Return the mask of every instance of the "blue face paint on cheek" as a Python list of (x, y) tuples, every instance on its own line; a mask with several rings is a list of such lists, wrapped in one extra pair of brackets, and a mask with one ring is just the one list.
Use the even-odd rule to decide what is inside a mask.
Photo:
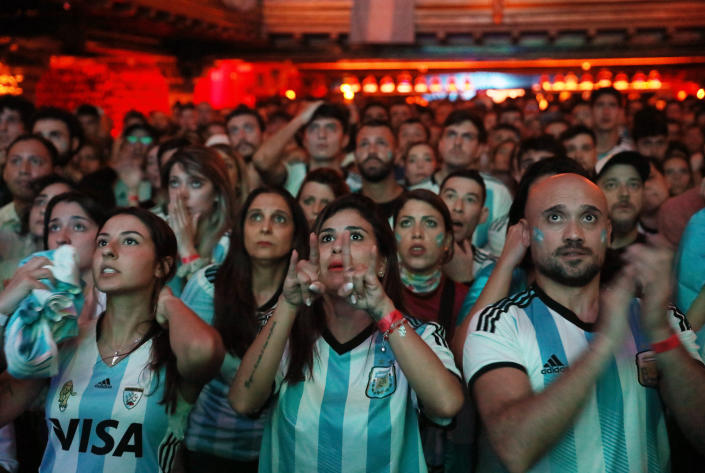
[(537, 242), (538, 243), (542, 243), (544, 239), (544, 235), (541, 230), (535, 227), (533, 228), (532, 237), (533, 241)]
[(605, 229), (603, 229), (600, 235), (601, 242), (604, 244), (608, 243), (607, 242), (607, 233)]
[(402, 237), (399, 233), (395, 232), (395, 236), (397, 243), (400, 243), (402, 241)]
[(443, 245), (445, 237), (445, 233), (441, 233), (435, 238), (437, 246), (440, 247)]

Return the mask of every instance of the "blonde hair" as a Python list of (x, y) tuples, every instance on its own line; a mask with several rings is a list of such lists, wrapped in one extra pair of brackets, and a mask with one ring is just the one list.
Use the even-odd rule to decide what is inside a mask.
[(199, 174), (212, 183), (215, 195), (213, 210), (209, 216), (199, 222), (196, 235), (196, 249), (203, 258), (208, 259), (221, 236), (231, 228), (235, 212), (235, 202), (233, 190), (229, 180), (224, 160), (215, 150), (199, 145), (190, 145), (179, 149), (169, 160), (163, 168), (161, 173), (162, 187), (168, 190), (169, 175), (174, 165), (180, 164), (188, 174)]
[(234, 197), (237, 208), (234, 214), (237, 214), (237, 210), (242, 207), (250, 191), (247, 175), (247, 167), (244, 161), (229, 145), (223, 144), (216, 144), (209, 147), (216, 151), (223, 159), (232, 159), (238, 173), (238, 181), (231, 183), (234, 188)]

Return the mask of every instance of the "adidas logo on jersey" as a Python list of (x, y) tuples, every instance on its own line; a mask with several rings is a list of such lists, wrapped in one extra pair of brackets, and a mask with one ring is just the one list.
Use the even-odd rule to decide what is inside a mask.
[(545, 367), (541, 370), (541, 374), (555, 374), (560, 373), (566, 370), (567, 368), (559, 359), (554, 353), (543, 366)]
[(105, 379), (99, 382), (94, 385), (95, 388), (104, 389), (111, 389), (112, 387), (109, 378), (105, 378)]

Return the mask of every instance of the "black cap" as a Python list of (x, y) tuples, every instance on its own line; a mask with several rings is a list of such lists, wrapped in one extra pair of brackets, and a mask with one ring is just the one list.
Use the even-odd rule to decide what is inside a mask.
[(604, 165), (602, 162), (598, 162), (597, 166), (598, 172), (595, 181), (599, 181), (609, 168), (616, 165), (629, 165), (636, 169), (642, 180), (642, 182), (646, 182), (648, 180), (650, 172), (650, 164), (647, 158), (635, 151), (622, 151), (605, 160)]

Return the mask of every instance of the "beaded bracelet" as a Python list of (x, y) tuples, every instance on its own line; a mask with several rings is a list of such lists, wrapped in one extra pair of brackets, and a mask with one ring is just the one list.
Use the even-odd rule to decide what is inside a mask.
[(673, 349), (680, 345), (680, 339), (678, 335), (674, 333), (669, 337), (664, 340), (657, 342), (651, 344), (652, 351), (656, 353), (662, 353)]
[(392, 333), (398, 329), (400, 337), (405, 337), (406, 333), (406, 327), (404, 326), (407, 322), (407, 319), (402, 317), (402, 319), (394, 322), (389, 328), (389, 329), (384, 332), (383, 337), (383, 341), (387, 341)]

